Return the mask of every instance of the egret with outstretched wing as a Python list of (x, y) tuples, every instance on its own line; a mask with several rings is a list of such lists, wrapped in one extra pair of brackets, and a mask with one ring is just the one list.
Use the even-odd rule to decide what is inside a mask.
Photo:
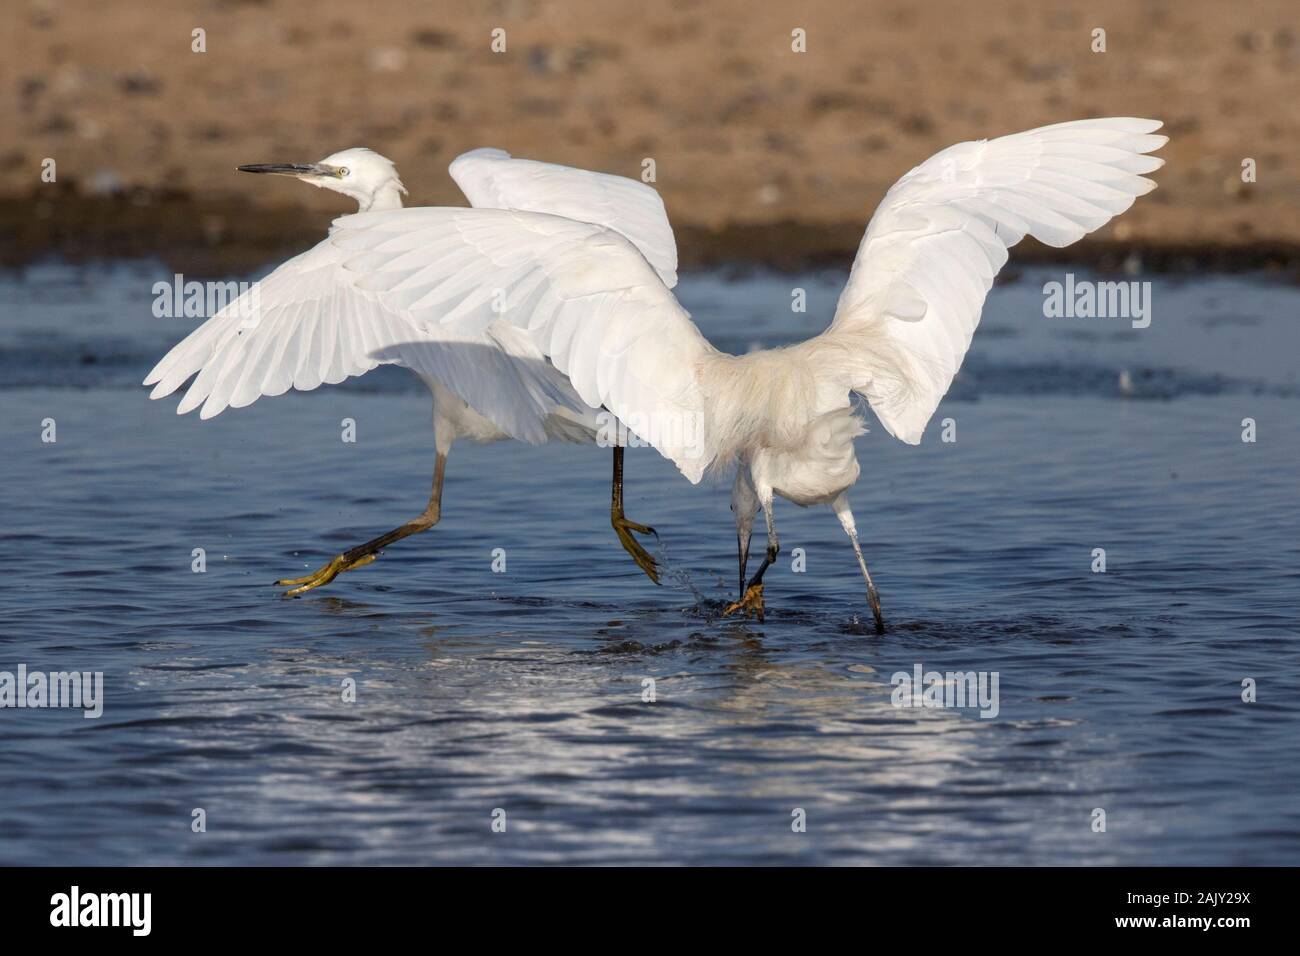
[[(618, 428), (610, 428), (534, 344), (531, 335), (506, 321), (481, 322), (469, 331), (442, 322), (434, 302), (407, 309), (399, 296), (381, 296), (365, 288), (348, 266), (354, 254), (333, 240), (351, 216), (336, 222), (330, 238), (278, 267), (249, 293), (224, 308), (174, 347), (145, 379), (154, 400), (168, 395), (195, 376), (177, 411), (182, 414), (200, 406), (203, 419), (294, 388), (304, 391), (359, 375), (381, 364), (396, 364), (414, 371), (433, 392), (436, 459), (429, 503), (418, 516), (391, 531), (341, 553), (311, 575), (275, 582), (296, 595), (330, 582), (340, 573), (373, 562), (380, 549), (438, 523), (447, 454), (457, 437), (487, 442), (511, 437), (536, 445), (553, 439), (580, 442), (615, 436), (610, 520), (624, 548), (654, 582), (660, 578), (655, 560), (632, 535), (654, 533), (653, 528), (628, 520), (623, 511), (623, 451)], [(478, 149), (456, 158), (449, 171), (474, 206), (558, 215), (620, 236), (655, 266), (660, 284), (675, 285), (676, 247), (660, 196), (650, 186), (621, 177), (513, 158), (499, 149)], [(245, 172), (287, 175), (357, 200), (360, 214), (411, 215), (421, 210), (401, 208), (404, 188), (391, 161), (368, 149), (353, 147), (311, 164), (265, 164), (238, 167)], [(492, 293), (454, 279), (446, 295)]]
[[(735, 464), (732, 504), (738, 537), (741, 598), (727, 609), (763, 614), (763, 575), (779, 553), (772, 506), (776, 495), (802, 506), (830, 503), (854, 548), (878, 631), (884, 629), (879, 597), (866, 565), (846, 493), (860, 475), (853, 439), (865, 429), (850, 404), (854, 392), (863, 395), (889, 434), (915, 445), (965, 357), (988, 291), (1013, 246), (1028, 234), (1051, 246), (1064, 247), (1099, 228), (1156, 185), (1143, 175), (1161, 167), (1162, 160), (1146, 155), (1165, 144), (1158, 120), (1107, 118), (1063, 123), (995, 139), (952, 145), (912, 170), (891, 188), (869, 223), (830, 328), (803, 343), (733, 357), (711, 347), (670, 291), (659, 240), (639, 241), (616, 222), (555, 210), (429, 208), (367, 212), (337, 220), (328, 243), (337, 262), (332, 274), (371, 309), (406, 316), (416, 326), (480, 336), (506, 323), (522, 334), (563, 373), (586, 406), (609, 410), (673, 462), (693, 484), (708, 472)], [(762, 564), (746, 584), (745, 573), (753, 521), (762, 509), (768, 542)]]

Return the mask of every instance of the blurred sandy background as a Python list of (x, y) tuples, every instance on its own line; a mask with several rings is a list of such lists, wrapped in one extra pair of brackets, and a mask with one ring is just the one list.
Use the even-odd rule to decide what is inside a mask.
[[(1162, 117), (1171, 138), (1158, 190), (1100, 235), (1092, 250), (1143, 248), (1153, 257), (1292, 259), (1300, 233), (1300, 112), (1300, 6), (1295, 1), (1111, 0), (1088, 2), (646, 2), (503, 0), (475, 3), (362, 0), (180, 0), (176, 2), (6, 0), (0, 47), (0, 233), (6, 262), (56, 250), (72, 256), (164, 252), (174, 257), (215, 253), (220, 267), (313, 240), (348, 203), (290, 180), (257, 179), (234, 172), (237, 163), (314, 160), (345, 146), (367, 145), (393, 158), (417, 204), (464, 204), (445, 168), (460, 151), (489, 144), (519, 155), (636, 176), (651, 156), (686, 264), (738, 257), (782, 264), (850, 253), (880, 196), (902, 173), (949, 143), (1094, 115)], [(39, 181), (44, 157), (57, 159), (58, 183)], [(1258, 162), (1258, 183), (1240, 182), (1244, 157)], [(807, 30), (807, 53), (791, 52), (791, 30)], [(191, 30), (205, 29), (207, 52), (191, 53)], [(507, 52), (491, 52), (491, 30), (506, 30)], [(1090, 50), (1095, 27), (1106, 29), (1107, 53)]]

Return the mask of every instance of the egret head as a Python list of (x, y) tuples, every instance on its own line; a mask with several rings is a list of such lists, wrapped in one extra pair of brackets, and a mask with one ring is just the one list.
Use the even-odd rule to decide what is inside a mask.
[(238, 166), (238, 171), (292, 176), (318, 187), (342, 193), (357, 201), (361, 211), (401, 207), (400, 195), (407, 193), (391, 160), (369, 149), (357, 147), (336, 152), (315, 163), (299, 164), (258, 164)]

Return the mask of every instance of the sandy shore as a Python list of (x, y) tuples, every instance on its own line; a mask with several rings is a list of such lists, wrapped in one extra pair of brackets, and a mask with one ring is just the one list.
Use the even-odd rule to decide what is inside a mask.
[[(906, 170), (949, 143), (1085, 116), (1116, 114), (1162, 117), (1171, 138), (1158, 190), (1088, 244), (1083, 257), (1121, 257), (1138, 248), (1152, 261), (1242, 263), (1294, 260), (1300, 243), (1300, 115), (1291, 107), (1300, 79), (1300, 29), (1294, 0), (1017, 3), (779, 3), (441, 2), (62, 2), (15, 3), (0, 42), (0, 120), (11, 133), (0, 150), (0, 255), (10, 263), (57, 250), (71, 256), (160, 252), (224, 268), (317, 238), (342, 201), (287, 180), (255, 180), (233, 172), (238, 163), (311, 160), (348, 145), (369, 145), (396, 160), (416, 204), (462, 204), (445, 166), (465, 149), (491, 144), (520, 155), (637, 176), (649, 158), (675, 226), (686, 265), (742, 258), (784, 265), (850, 253), (881, 194)], [(793, 29), (806, 30), (807, 53), (791, 51)], [(1256, 161), (1258, 182), (1242, 183), (1242, 161)], [(46, 157), (57, 161), (57, 181), (41, 182)], [(1106, 30), (1106, 53), (1091, 50), (1095, 28)], [(495, 28), (505, 29), (506, 52), (490, 49)], [(191, 51), (195, 28), (205, 30), (206, 52)]]

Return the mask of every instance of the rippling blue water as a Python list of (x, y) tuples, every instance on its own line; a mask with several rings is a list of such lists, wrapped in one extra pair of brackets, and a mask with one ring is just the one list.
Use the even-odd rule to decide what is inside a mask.
[[(151, 403), (137, 381), (192, 322), (152, 319), (150, 286), (169, 272), (155, 263), (84, 268), (52, 264), (0, 277), (5, 515), (0, 670), (103, 670), (107, 703), (98, 721), (69, 710), (0, 710), (0, 863), (798, 862), (803, 863), (1300, 863), (1300, 665), (1297, 661), (1300, 290), (1262, 277), (1155, 278), (1153, 324), (1042, 318), (1042, 284), (1062, 271), (1030, 271), (994, 290), (965, 368), (920, 447), (903, 447), (876, 426), (858, 442), (864, 475), (852, 498), (890, 628), (872, 635), (852, 552), (829, 511), (777, 507), (784, 554), (768, 577), (766, 624), (719, 619), (735, 587), (734, 540), (725, 487), (691, 487), (650, 450), (628, 453), (628, 514), (660, 529), (669, 583), (655, 589), (625, 557), (608, 525), (608, 452), (596, 448), (457, 445), (449, 464), (442, 524), (303, 599), (282, 599), (270, 580), (307, 569), (417, 513), (426, 498), (432, 459), (428, 396), (399, 370), (382, 369), (353, 385), (266, 400), (208, 422), (174, 415), (176, 399)], [(798, 339), (825, 326), (840, 276), (687, 275), (679, 295), (715, 343), (732, 350)], [(1000, 714), (893, 707), (891, 675), (923, 668), (998, 672)], [(808, 314), (789, 311), (791, 286), (808, 289)], [(341, 418), (357, 420), (358, 442), (340, 441)], [(207, 573), (191, 573), (191, 550), (206, 548)], [(57, 420), (57, 443), (40, 442), (42, 419)], [(957, 442), (938, 441), (943, 417), (955, 419)], [(1257, 420), (1258, 442), (1240, 441), (1244, 417)], [(1091, 573), (1093, 548), (1106, 549), (1107, 573)], [(207, 833), (190, 832), (193, 809), (206, 810)], [(1258, 702), (1241, 702), (1244, 678), (1258, 682)], [(791, 549), (805, 549), (807, 572), (791, 571)], [(492, 573), (494, 548), (506, 549), (507, 572)], [(794, 808), (806, 811), (807, 833), (791, 832)], [(644, 678), (655, 678), (657, 701), (641, 702)], [(356, 703), (341, 700), (344, 679), (357, 681)], [(496, 808), (506, 810), (506, 833), (490, 830)], [(1106, 810), (1106, 832), (1092, 831), (1093, 809)]]

